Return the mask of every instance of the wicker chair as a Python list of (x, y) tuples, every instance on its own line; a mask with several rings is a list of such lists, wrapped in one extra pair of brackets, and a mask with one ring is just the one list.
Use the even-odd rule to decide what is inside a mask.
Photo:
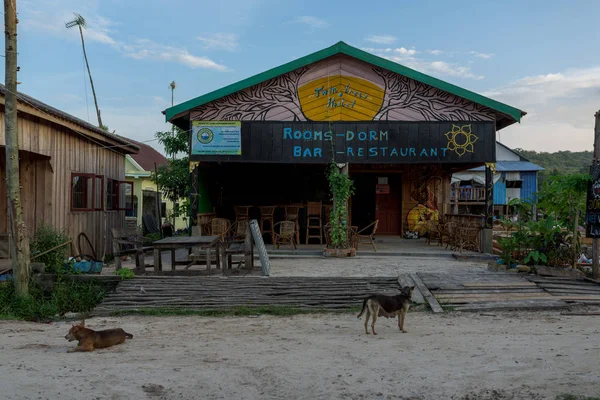
[(377, 251), (374, 238), (378, 227), (379, 220), (377, 220), (362, 229), (356, 232), (355, 236), (356, 236), (355, 242), (356, 246), (357, 251), (359, 244), (371, 244), (375, 252)]
[(210, 223), (210, 234), (213, 236), (220, 236), (221, 240), (224, 240), (225, 236), (227, 235), (229, 231), (231, 226), (231, 222), (227, 219), (221, 218), (213, 218)]
[(437, 240), (439, 246), (441, 242), (441, 231), (442, 227), (439, 221), (434, 220), (430, 220), (426, 222), (426, 227), (428, 234), (426, 240), (426, 244), (430, 245), (432, 240)]
[(299, 244), (300, 242), (299, 234), (300, 230), (299, 220), (300, 206), (295, 205), (285, 206), (285, 220), (295, 222), (296, 228), (296, 243)]
[(231, 237), (233, 242), (242, 242), (245, 240), (246, 236), (250, 231), (249, 220), (245, 219), (246, 220), (241, 220), (237, 221), (231, 226), (230, 231)]
[[(274, 225), (274, 243), (273, 241), (274, 248), (279, 249), (280, 244), (284, 244), (288, 242), (291, 244), (294, 250), (296, 249), (295, 239), (296, 233), (296, 223), (292, 221), (281, 221)], [(277, 231), (277, 227), (279, 227), (279, 231)]]
[(449, 246), (452, 250), (456, 248), (458, 242), (457, 239), (457, 229), (459, 226), (458, 222), (452, 221), (444, 224), (441, 228), (441, 245), (445, 245), (446, 250)]
[(250, 206), (235, 206), (234, 208), (236, 221), (247, 220), (249, 219), (249, 212)]
[(457, 247), (460, 253), (464, 250), (469, 250), (479, 252), (479, 235), (481, 230), (481, 226), (474, 224), (468, 224), (457, 228)]

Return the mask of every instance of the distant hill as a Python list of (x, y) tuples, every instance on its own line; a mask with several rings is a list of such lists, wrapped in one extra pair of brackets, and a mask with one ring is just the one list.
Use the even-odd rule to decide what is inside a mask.
[(525, 150), (517, 148), (513, 150), (518, 153), (533, 163), (542, 167), (546, 170), (540, 172), (540, 180), (553, 173), (564, 174), (585, 173), (589, 173), (589, 167), (592, 161), (592, 151), (575, 152), (567, 151), (561, 151), (553, 153)]

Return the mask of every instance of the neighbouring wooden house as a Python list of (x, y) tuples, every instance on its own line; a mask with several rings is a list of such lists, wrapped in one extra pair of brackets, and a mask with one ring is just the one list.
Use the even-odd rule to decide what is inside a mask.
[(308, 239), (307, 213), (316, 213), (317, 227), (325, 223), (327, 210), (323, 214), (309, 206), (315, 202), (330, 203), (331, 199), (325, 168), (332, 160), (347, 167), (356, 189), (350, 204), (350, 223), (361, 228), (379, 220), (377, 235), (399, 235), (407, 231), (423, 231), (427, 221), (437, 219), (451, 212), (450, 183), (452, 173), (496, 162), (496, 131), (520, 121), (525, 112), (340, 42), (332, 46), (185, 102), (165, 110), (166, 120), (191, 133), (191, 169), (194, 175), (190, 197), (192, 222), (199, 222), (199, 214), (210, 213), (229, 219), (236, 218), (235, 209), (249, 209), (254, 216), (265, 206), (280, 208), (301, 206), (300, 229), (301, 242)]
[[(507, 214), (507, 205), (513, 199), (529, 200), (535, 202), (538, 189), (538, 172), (545, 169), (531, 162), (506, 146), (497, 141), (496, 146), (496, 163), (494, 177), (493, 196), (494, 212), (497, 217)], [(457, 213), (483, 213), (485, 206), (485, 174), (484, 167), (480, 166), (466, 171), (453, 174), (452, 179), (452, 201)]]
[(133, 182), (134, 191), (133, 202), (133, 209), (126, 213), (127, 226), (132, 227), (138, 226), (143, 227), (145, 231), (151, 230), (150, 227), (144, 226), (144, 215), (150, 225), (152, 220), (156, 221), (156, 225), (160, 228), (161, 224), (168, 219), (174, 226), (175, 230), (187, 228), (187, 217), (170, 218), (174, 208), (174, 203), (164, 197), (157, 191), (157, 187), (152, 175), (156, 167), (170, 163), (166, 157), (150, 146), (136, 141), (130, 140), (133, 143), (138, 146), (140, 150), (137, 154), (131, 154), (126, 156), (125, 175), (127, 181)]
[[(133, 184), (125, 182), (125, 155), (138, 152), (138, 147), (121, 137), (110, 133), (22, 93), (18, 93), (18, 129), (20, 150), (19, 155), (22, 206), (27, 232), (32, 235), (39, 224), (43, 222), (65, 231), (74, 242), (71, 253), (80, 252), (90, 254), (85, 239), (81, 250), (75, 247), (80, 233), (85, 233), (94, 247), (98, 258), (111, 251), (111, 228), (122, 228), (125, 223), (125, 210), (132, 207)], [(6, 179), (6, 166), (4, 122), (5, 85), (0, 85), (0, 209), (7, 216)], [(8, 257), (8, 217), (0, 218), (0, 239), (4, 244), (2, 257)]]

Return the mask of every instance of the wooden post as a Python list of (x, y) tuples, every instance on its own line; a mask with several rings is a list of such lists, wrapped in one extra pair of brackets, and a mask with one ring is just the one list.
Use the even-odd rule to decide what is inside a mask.
[(483, 233), (483, 245), (481, 250), (485, 253), (491, 254), (493, 251), (493, 179), (492, 170), (490, 164), (486, 162), (485, 169), (485, 199), (486, 203), (485, 214), (485, 219)]
[[(350, 225), (350, 213), (349, 209), (350, 199), (348, 199), (346, 203), (346, 205), (345, 220), (347, 225)], [(348, 163), (347, 161), (341, 169), (341, 173), (349, 177), (349, 172), (350, 168)]]
[(157, 167), (156, 163), (154, 163), (155, 174), (156, 178), (155, 180), (156, 188), (156, 201), (158, 218), (158, 222), (160, 233), (160, 235), (161, 239), (165, 237), (163, 236), (161, 208), (160, 194), (158, 178), (158, 174)]
[(17, 25), (16, 0), (4, 0), (5, 31), (5, 83), (6, 87), (5, 102), (6, 173), (7, 184), (8, 214), (12, 266), (15, 290), (18, 295), (28, 295), (30, 253), (29, 241), (25, 231), (20, 193), (19, 148), (18, 140), (17, 111)]
[[(600, 111), (595, 113), (594, 147), (593, 158), (592, 164), (600, 164)], [(593, 238), (592, 245), (592, 275), (593, 279), (599, 279), (599, 248), (598, 250), (599, 241), (597, 238)]]
[(190, 199), (190, 207), (189, 212), (190, 222), (190, 226), (195, 226), (199, 223), (198, 219), (199, 205), (199, 166), (200, 165), (196, 164), (193, 169), (190, 175), (191, 182)]
[(460, 182), (457, 182), (453, 184), (450, 185), (454, 187), (454, 195), (453, 214), (458, 215), (459, 213), (459, 192)]

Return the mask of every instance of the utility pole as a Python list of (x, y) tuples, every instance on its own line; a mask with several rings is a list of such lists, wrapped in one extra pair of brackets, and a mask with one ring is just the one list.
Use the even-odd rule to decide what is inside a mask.
[[(594, 147), (592, 164), (600, 164), (600, 111), (595, 113)], [(592, 243), (592, 275), (593, 279), (599, 279), (599, 247), (598, 249), (599, 242), (598, 238), (593, 238)]]
[[(172, 94), (171, 99), (171, 105), (173, 108), (174, 104), (174, 91), (176, 87), (176, 82), (174, 81), (172, 81), (169, 86), (171, 90)], [(175, 134), (175, 127), (172, 123), (172, 136), (174, 140)], [(175, 158), (175, 153), (173, 153), (172, 155), (173, 161)]]
[(16, 0), (4, 0), (5, 34), (5, 83), (6, 87), (5, 102), (5, 129), (6, 151), (6, 171), (9, 227), (12, 268), (16, 295), (28, 295), (30, 253), (28, 237), (25, 233), (20, 194), (19, 153), (17, 122), (17, 25)]
[(69, 29), (76, 26), (78, 27), (82, 44), (83, 53), (85, 62), (87, 69), (90, 81), (91, 88), (93, 95), (98, 120), (98, 124), (100, 129), (105, 129), (101, 119), (101, 113), (98, 104), (94, 86), (89, 65), (86, 52), (83, 34), (82, 29), (87, 28), (87, 24), (85, 20), (80, 14), (74, 13), (75, 19), (65, 24), (66, 28)]

